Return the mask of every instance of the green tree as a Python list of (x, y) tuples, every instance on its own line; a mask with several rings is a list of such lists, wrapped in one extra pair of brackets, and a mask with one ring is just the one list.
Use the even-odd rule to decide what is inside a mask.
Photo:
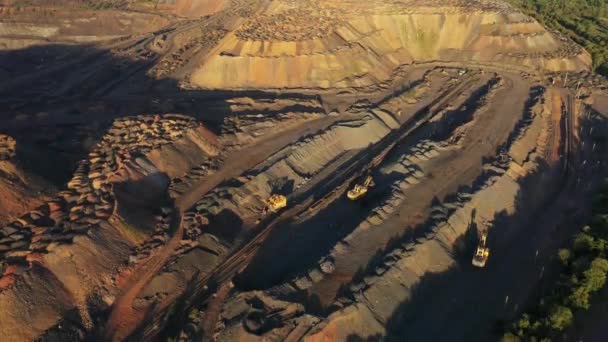
[(589, 292), (588, 288), (584, 285), (581, 285), (574, 290), (569, 297), (569, 301), (574, 307), (582, 309), (588, 309), (590, 305), (589, 304)]
[(556, 306), (550, 311), (549, 320), (552, 328), (558, 331), (561, 331), (568, 327), (572, 322), (573, 316), (572, 311), (568, 307), (560, 306)]
[(592, 250), (594, 240), (592, 236), (591, 236), (586, 233), (582, 233), (582, 232), (576, 235), (574, 242), (574, 248), (575, 252), (588, 252)]
[(590, 293), (597, 291), (603, 287), (606, 281), (606, 274), (608, 271), (608, 260), (601, 258), (595, 258), (592, 262), (588, 270), (583, 273), (585, 278), (584, 285)]
[(571, 251), (568, 249), (560, 249), (558, 252), (558, 256), (561, 262), (564, 266), (567, 266), (569, 261), (571, 257)]
[(517, 322), (514, 327), (514, 330), (517, 336), (519, 336), (523, 338), (529, 335), (529, 330), (531, 325), (530, 320), (530, 316), (526, 313), (524, 313), (520, 319)]
[(593, 259), (591, 266), (595, 268), (599, 269), (605, 273), (607, 273), (608, 271), (608, 259), (600, 257)]

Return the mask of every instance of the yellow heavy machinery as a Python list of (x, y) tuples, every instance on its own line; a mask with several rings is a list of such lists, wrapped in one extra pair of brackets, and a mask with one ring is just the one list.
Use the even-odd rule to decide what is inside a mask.
[(277, 194), (273, 194), (267, 199), (266, 203), (265, 212), (269, 211), (272, 212), (278, 211), (278, 210), (287, 206), (287, 199), (285, 196)]
[(365, 196), (367, 194), (369, 186), (373, 186), (373, 179), (372, 177), (368, 175), (362, 184), (356, 184), (352, 189), (347, 192), (347, 197), (351, 200), (357, 200)]
[(488, 258), (490, 254), (490, 249), (486, 245), (487, 235), (487, 231), (484, 231), (479, 234), (479, 242), (476, 251), (475, 255), (473, 256), (472, 263), (473, 266), (481, 268), (485, 267)]

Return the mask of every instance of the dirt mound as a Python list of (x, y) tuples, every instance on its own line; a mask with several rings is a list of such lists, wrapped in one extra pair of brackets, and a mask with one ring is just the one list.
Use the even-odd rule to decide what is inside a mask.
[[(0, 294), (5, 300), (1, 307), (21, 298), (30, 298), (11, 314), (18, 321), (35, 316), (36, 323), (28, 329), (22, 328), (18, 330), (31, 338), (56, 325), (68, 309), (74, 310), (83, 328), (90, 329), (92, 324), (88, 302), (91, 296), (100, 296), (110, 303), (117, 290), (114, 279), (127, 263), (133, 248), (147, 237), (163, 236), (169, 230), (169, 225), (160, 225), (158, 230), (147, 229), (147, 224), (154, 225), (158, 207), (166, 203), (165, 195), (169, 180), (167, 174), (182, 174), (198, 162), (196, 156), (217, 154), (217, 140), (207, 140), (213, 136), (190, 117), (174, 114), (142, 116), (118, 119), (89, 154), (88, 158), (80, 162), (65, 191), (60, 192), (56, 197), (5, 225), (0, 231), (0, 259), (2, 270)], [(35, 305), (45, 300), (36, 297), (45, 291), (33, 289), (30, 278), (37, 270), (43, 270), (40, 281), (51, 294), (65, 292), (66, 304), (50, 304), (38, 312)], [(14, 146), (14, 141), (4, 137), (2, 151), (8, 151), (8, 146)], [(19, 286), (24, 282), (29, 286)], [(17, 335), (10, 335), (17, 340)]]

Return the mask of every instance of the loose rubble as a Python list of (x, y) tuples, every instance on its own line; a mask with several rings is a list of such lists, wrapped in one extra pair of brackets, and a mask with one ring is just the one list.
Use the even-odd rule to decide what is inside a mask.
[[(3, 263), (13, 263), (24, 259), (32, 253), (46, 253), (58, 244), (71, 243), (75, 236), (85, 234), (102, 221), (108, 221), (115, 214), (116, 202), (112, 184), (124, 177), (125, 168), (135, 168), (145, 173), (152, 172), (151, 165), (142, 158), (146, 153), (184, 137), (187, 132), (199, 125), (194, 119), (182, 115), (169, 114), (165, 115), (146, 115), (117, 119), (101, 140), (90, 152), (87, 159), (79, 163), (71, 179), (67, 184), (67, 189), (58, 193), (56, 197), (39, 208), (22, 216), (17, 220), (0, 229), (0, 253)], [(165, 232), (167, 224), (166, 219), (160, 219), (157, 230)], [(145, 252), (147, 247), (142, 247)]]
[(0, 161), (3, 160), (8, 160), (14, 158), (16, 154), (16, 141), (11, 137), (6, 135), (0, 134)]

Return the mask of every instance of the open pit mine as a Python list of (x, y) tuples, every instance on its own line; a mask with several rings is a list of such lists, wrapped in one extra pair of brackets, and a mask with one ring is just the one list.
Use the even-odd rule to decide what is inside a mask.
[(514, 319), (534, 293), (541, 273), (571, 232), (590, 215), (591, 192), (606, 173), (606, 140), (608, 108), (608, 81), (592, 73), (589, 52), (499, 0), (218, 0), (118, 1), (36, 0), (25, 2), (0, 0), (0, 329), (3, 341), (147, 341), (171, 339), (181, 341), (486, 341), (498, 339), (497, 322)]

